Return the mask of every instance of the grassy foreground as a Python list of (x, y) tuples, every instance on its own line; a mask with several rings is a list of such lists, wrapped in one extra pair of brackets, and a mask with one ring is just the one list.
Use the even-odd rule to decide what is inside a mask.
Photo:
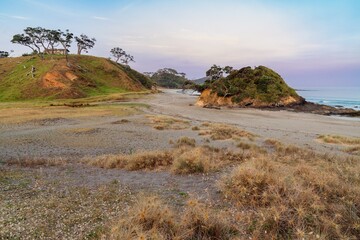
[[(192, 139), (184, 137), (175, 142), (173, 152), (146, 152), (117, 156), (106, 156), (95, 159), (87, 159), (84, 163), (105, 168), (124, 168), (131, 171), (167, 171), (181, 175), (217, 172), (221, 173), (215, 188), (219, 191), (223, 204), (214, 204), (212, 199), (206, 199), (184, 195), (182, 199), (176, 203), (169, 201), (160, 193), (128, 191), (116, 182), (95, 187), (67, 187), (63, 189), (64, 185), (45, 178), (40, 174), (31, 175), (28, 171), (20, 170), (2, 169), (0, 177), (1, 201), (0, 237), (13, 238), (22, 234), (30, 238), (63, 237), (80, 233), (81, 238), (90, 239), (246, 239), (334, 239), (357, 239), (360, 235), (360, 162), (358, 158), (333, 156), (320, 154), (293, 146), (288, 146), (274, 140), (266, 140), (263, 147), (256, 149), (246, 147), (240, 151), (226, 152), (220, 149), (214, 149), (196, 145)], [(49, 163), (33, 162), (36, 169)], [(60, 162), (61, 167), (66, 169), (68, 163)], [(31, 222), (33, 218), (48, 220)]]

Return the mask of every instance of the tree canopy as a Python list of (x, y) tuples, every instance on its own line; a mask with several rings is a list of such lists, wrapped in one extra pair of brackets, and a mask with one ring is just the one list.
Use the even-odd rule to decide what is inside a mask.
[(5, 51), (0, 51), (0, 58), (4, 58), (9, 56), (9, 52)]
[(135, 58), (131, 55), (126, 53), (123, 49), (118, 47), (114, 47), (114, 48), (110, 50), (110, 52), (115, 59), (115, 62), (118, 63), (120, 59), (120, 62), (126, 65), (127, 65), (131, 62), (135, 62), (134, 59)]
[(94, 38), (90, 38), (86, 35), (84, 34), (79, 35), (81, 36), (75, 36), (75, 40), (77, 43), (78, 50), (77, 52), (79, 56), (83, 50), (84, 51), (88, 52), (88, 49), (90, 49), (94, 47), (96, 39)]

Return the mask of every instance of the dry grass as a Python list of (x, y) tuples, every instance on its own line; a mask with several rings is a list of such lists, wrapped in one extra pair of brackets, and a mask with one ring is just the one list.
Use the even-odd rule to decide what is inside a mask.
[(220, 140), (233, 139), (237, 139), (246, 138), (252, 141), (253, 141), (256, 136), (256, 135), (246, 131), (240, 129), (230, 125), (221, 124), (203, 123), (202, 125), (202, 129), (199, 133), (199, 135), (209, 135), (212, 140)]
[(237, 229), (230, 223), (228, 215), (221, 212), (217, 212), (205, 205), (195, 200), (190, 200), (183, 210), (179, 211), (178, 209), (171, 208), (160, 199), (156, 197), (141, 197), (123, 216), (119, 221), (115, 223), (111, 230), (109, 238), (112, 239), (184, 239), (229, 239), (238, 233)]
[(34, 167), (43, 166), (47, 167), (52, 166), (63, 166), (67, 164), (68, 162), (69, 161), (60, 157), (59, 157), (57, 158), (35, 158), (15, 159), (11, 159), (6, 161), (6, 164), (11, 165), (15, 165), (23, 167)]
[(192, 138), (186, 137), (187, 136), (179, 138), (176, 142), (176, 146), (178, 147), (185, 146), (195, 147), (196, 145), (196, 140)]
[(345, 146), (344, 151), (351, 154), (358, 155), (360, 156), (360, 138), (349, 137), (333, 135), (320, 135), (317, 139), (325, 143), (334, 144)]
[(90, 165), (108, 169), (115, 168), (130, 170), (148, 170), (161, 169), (171, 165), (173, 161), (173, 157), (170, 151), (151, 151), (149, 152), (144, 152), (136, 153), (128, 155), (123, 154), (119, 155), (105, 155), (92, 159), (88, 160), (88, 159), (83, 160), (83, 162), (90, 164)]
[(197, 131), (201, 129), (197, 126), (193, 126), (192, 129), (193, 131)]
[(81, 162), (94, 166), (104, 168), (115, 168), (124, 169), (132, 171), (137, 170), (170, 170), (176, 174), (205, 173), (216, 171), (232, 163), (236, 163), (244, 161), (253, 156), (254, 152), (249, 152), (233, 153), (223, 149), (218, 149), (206, 146), (196, 147), (189, 146), (188, 144), (182, 144), (176, 148), (168, 151), (152, 151), (136, 153), (127, 155), (123, 154), (117, 155), (105, 155), (93, 158), (86, 158)]
[(343, 136), (331, 135), (321, 135), (317, 138), (320, 140), (326, 143), (338, 144), (349, 145), (360, 145), (360, 138), (347, 137)]
[(185, 129), (190, 127), (190, 122), (188, 121), (163, 115), (147, 115), (146, 117), (150, 120), (151, 124), (155, 129), (160, 130), (180, 130)]
[(225, 198), (236, 205), (240, 214), (240, 224), (244, 225), (248, 233), (255, 239), (311, 239), (315, 238), (326, 239), (357, 239), (360, 235), (360, 159), (346, 159), (333, 156), (322, 155), (292, 146), (286, 146), (274, 140), (266, 141), (275, 147), (275, 152), (271, 154), (263, 154), (251, 161), (246, 161), (232, 171), (229, 175), (225, 175), (218, 184)]

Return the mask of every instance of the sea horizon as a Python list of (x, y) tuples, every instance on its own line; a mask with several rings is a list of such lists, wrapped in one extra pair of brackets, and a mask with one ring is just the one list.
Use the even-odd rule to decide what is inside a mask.
[(304, 97), (306, 101), (341, 108), (341, 107), (346, 108), (351, 108), (356, 110), (360, 110), (360, 87), (304, 87), (302, 88), (296, 88), (296, 91), (300, 96)]

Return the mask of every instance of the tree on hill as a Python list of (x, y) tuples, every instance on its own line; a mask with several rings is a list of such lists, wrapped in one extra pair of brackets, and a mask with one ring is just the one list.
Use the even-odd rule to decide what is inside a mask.
[(41, 27), (28, 27), (23, 30), (25, 32), (21, 34), (15, 34), (12, 39), (11, 42), (16, 44), (20, 44), (29, 48), (33, 50), (31, 51), (41, 56), (45, 53), (54, 53), (55, 47), (60, 44), (62, 45), (65, 51), (65, 55), (67, 55), (73, 36), (73, 33), (70, 33), (68, 29), (64, 32), (59, 29), (57, 30), (46, 29)]
[(115, 62), (118, 63), (119, 59), (123, 64), (128, 65), (129, 63), (130, 62), (135, 62), (134, 59), (135, 58), (131, 55), (126, 53), (122, 48), (116, 47), (112, 49), (111, 48), (110, 52), (115, 59)]
[(0, 58), (5, 58), (9, 56), (9, 52), (5, 51), (0, 51)]
[(152, 74), (151, 79), (156, 82), (159, 86), (169, 88), (183, 88), (183, 86), (187, 84), (188, 79), (186, 79), (186, 74), (177, 72), (177, 70), (170, 68), (163, 68), (165, 69), (160, 69), (154, 73)]
[(78, 36), (75, 36), (75, 40), (77, 43), (78, 50), (77, 53), (79, 56), (84, 49), (87, 53), (88, 51), (86, 50), (93, 48), (95, 44), (96, 39), (94, 38), (90, 38), (86, 35), (85, 34), (81, 34), (78, 38)]
[(61, 30), (57, 30), (59, 31), (58, 42), (62, 45), (65, 50), (65, 54), (67, 63), (69, 64), (68, 59), (68, 49), (71, 45), (71, 44), (73, 37), (73, 33), (70, 33), (68, 29), (64, 31), (66, 32), (62, 32)]
[(33, 39), (28, 36), (27, 36), (24, 34), (17, 34), (15, 35), (14, 35), (11, 41), (13, 43), (22, 45), (28, 47), (32, 50), (32, 52), (39, 54), (40, 50), (40, 48)]
[(47, 42), (48, 44), (46, 49), (53, 54), (55, 53), (55, 48), (59, 45), (59, 41), (61, 33), (61, 31), (59, 30), (47, 30)]
[(223, 68), (218, 65), (214, 64), (210, 69), (206, 71), (206, 77), (209, 77), (210, 81), (214, 81), (219, 79), (223, 77), (224, 77), (224, 73), (228, 75), (229, 74), (233, 71), (233, 67), (229, 66), (226, 66)]

